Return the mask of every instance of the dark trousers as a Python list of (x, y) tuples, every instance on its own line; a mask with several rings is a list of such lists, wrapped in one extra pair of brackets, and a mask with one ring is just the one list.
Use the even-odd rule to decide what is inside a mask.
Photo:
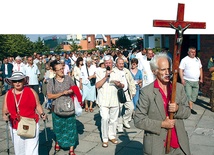
[(34, 88), (34, 90), (37, 94), (38, 96), (39, 94), (39, 85), (29, 85), (29, 88), (30, 86), (33, 90)]
[(0, 81), (0, 97), (2, 94), (3, 84), (2, 83), (4, 82)]

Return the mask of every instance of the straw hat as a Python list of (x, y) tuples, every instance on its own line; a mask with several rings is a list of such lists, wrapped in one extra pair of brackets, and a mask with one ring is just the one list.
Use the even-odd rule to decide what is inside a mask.
[(12, 81), (17, 80), (25, 79), (24, 80), (24, 85), (28, 84), (29, 80), (29, 77), (24, 75), (22, 72), (14, 72), (10, 78), (5, 78), (4, 80), (8, 85), (12, 85)]
[(100, 68), (101, 64), (104, 64), (104, 60), (102, 59), (100, 60), (98, 65), (99, 65)]

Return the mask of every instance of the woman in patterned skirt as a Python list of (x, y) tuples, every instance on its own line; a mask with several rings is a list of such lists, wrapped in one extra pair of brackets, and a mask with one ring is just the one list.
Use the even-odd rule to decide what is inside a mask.
[(78, 137), (75, 114), (71, 116), (67, 117), (64, 117), (60, 116), (55, 113), (54, 112), (54, 106), (56, 103), (56, 99), (58, 104), (69, 98), (71, 99), (70, 95), (75, 92), (71, 89), (69, 88), (75, 85), (73, 81), (70, 76), (66, 75), (64, 75), (64, 72), (62, 64), (56, 60), (55, 60), (50, 64), (54, 71), (55, 71), (56, 75), (53, 79), (50, 79), (48, 84), (47, 87), (47, 93), (48, 99), (53, 99), (52, 105), (53, 109), (52, 111), (53, 125), (54, 132), (56, 136), (55, 150), (57, 153), (60, 149), (60, 147), (65, 148), (69, 148), (69, 155), (75, 155), (74, 151), (74, 147), (78, 144)]

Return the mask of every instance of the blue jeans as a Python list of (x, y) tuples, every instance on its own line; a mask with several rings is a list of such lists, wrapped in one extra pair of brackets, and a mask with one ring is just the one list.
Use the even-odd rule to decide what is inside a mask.
[(134, 111), (136, 108), (136, 106), (139, 98), (140, 90), (139, 86), (136, 86), (136, 93), (132, 100), (134, 104)]

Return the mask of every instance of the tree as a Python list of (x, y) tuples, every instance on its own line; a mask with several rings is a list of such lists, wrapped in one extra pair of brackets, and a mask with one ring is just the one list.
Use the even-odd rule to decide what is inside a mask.
[(127, 48), (127, 49), (131, 46), (131, 42), (125, 34), (124, 36), (120, 37), (116, 42), (116, 46), (119, 48)]
[(1, 58), (5, 56), (12, 56), (14, 57), (18, 55), (23, 56), (32, 54), (33, 42), (29, 41), (31, 40), (24, 35), (16, 34), (14, 35), (0, 35), (0, 54)]
[(76, 44), (74, 40), (70, 40), (73, 42), (70, 44), (70, 48), (72, 52), (75, 51), (80, 50), (78, 49), (82, 49), (82, 46), (80, 46), (77, 44)]
[(49, 47), (45, 45), (44, 44), (40, 37), (38, 37), (38, 41), (35, 42), (33, 46), (33, 52), (36, 52), (41, 54), (41, 53), (45, 52), (50, 51)]
[(60, 44), (56, 46), (54, 50), (54, 52), (59, 54), (62, 50), (63, 49), (61, 45)]
[(138, 39), (137, 40), (137, 44), (136, 42), (137, 49), (142, 50), (143, 48), (143, 40), (144, 39), (140, 38)]

